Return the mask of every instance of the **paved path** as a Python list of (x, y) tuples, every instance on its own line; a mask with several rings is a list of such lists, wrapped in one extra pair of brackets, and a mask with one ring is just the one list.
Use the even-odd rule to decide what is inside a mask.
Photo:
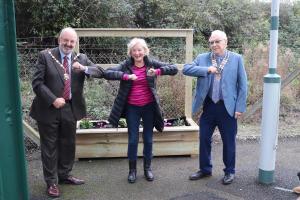
[[(148, 182), (143, 178), (142, 163), (142, 159), (138, 159), (138, 178), (136, 184), (131, 184), (127, 183), (128, 164), (126, 158), (111, 159), (81, 160), (75, 163), (73, 174), (88, 181), (85, 185), (79, 186), (72, 186), (64, 185), (60, 186), (63, 195), (58, 199), (75, 200), (163, 200), (193, 200), (197, 199), (212, 200), (239, 200), (243, 199), (248, 200), (288, 200), (290, 199), (295, 200), (299, 197), (290, 191), (295, 186), (300, 184), (296, 176), (297, 172), (300, 171), (300, 137), (295, 137), (289, 138), (282, 138), (279, 140), (276, 160), (275, 179), (275, 184), (269, 185), (262, 185), (257, 182), (258, 173), (259, 151), (260, 148), (258, 140), (239, 140), (237, 144), (237, 167), (236, 178), (233, 184), (227, 186), (221, 185), (221, 179), (223, 175), (222, 150), (222, 143), (216, 137), (213, 146), (213, 160), (214, 168), (212, 177), (196, 181), (188, 181), (188, 175), (198, 169), (198, 157), (164, 157), (154, 158), (153, 163), (153, 171), (156, 179), (152, 182)], [(30, 200), (38, 200), (49, 199), (45, 194), (45, 186), (42, 176), (41, 164), (39, 152), (37, 152), (28, 157), (28, 175), (30, 191)]]

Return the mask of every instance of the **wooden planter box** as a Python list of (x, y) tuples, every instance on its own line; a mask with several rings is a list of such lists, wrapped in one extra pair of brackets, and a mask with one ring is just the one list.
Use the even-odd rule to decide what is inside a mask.
[[(76, 140), (76, 158), (89, 158), (112, 157), (127, 157), (127, 149), (128, 143), (127, 128), (102, 128), (98, 129), (77, 129)], [(154, 156), (163, 156), (184, 155), (188, 155), (192, 156), (198, 154), (198, 134), (199, 128), (197, 124), (191, 119), (186, 120), (192, 125), (189, 126), (165, 127), (164, 131), (161, 133), (155, 131), (153, 137), (153, 152)], [(140, 134), (140, 137), (138, 149), (138, 155), (142, 156), (143, 145), (142, 138), (142, 134)], [(140, 129), (140, 133), (143, 131)]]

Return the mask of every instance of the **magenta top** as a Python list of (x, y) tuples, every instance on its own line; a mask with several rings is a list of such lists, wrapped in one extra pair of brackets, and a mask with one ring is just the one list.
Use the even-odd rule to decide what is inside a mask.
[[(146, 66), (140, 67), (133, 66), (132, 70), (133, 72), (137, 77), (137, 79), (133, 81), (132, 87), (128, 97), (127, 99), (127, 103), (132, 105), (139, 106), (143, 106), (149, 103), (154, 101), (154, 98), (147, 81), (146, 76)], [(129, 75), (125, 73), (122, 79), (125, 80), (129, 80)], [(157, 75), (161, 75), (161, 70), (157, 68), (155, 74)]]

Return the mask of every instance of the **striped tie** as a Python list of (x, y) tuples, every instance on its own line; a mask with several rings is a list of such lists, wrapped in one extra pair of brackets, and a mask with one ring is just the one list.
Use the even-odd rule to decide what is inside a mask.
[(71, 90), (70, 86), (71, 80), (70, 81), (71, 76), (69, 74), (68, 64), (68, 60), (67, 56), (65, 56), (63, 61), (63, 65), (65, 69), (65, 73), (67, 74), (69, 78), (65, 79), (65, 80), (64, 84), (65, 82), (63, 97), (65, 100), (69, 100), (70, 98), (70, 90)]

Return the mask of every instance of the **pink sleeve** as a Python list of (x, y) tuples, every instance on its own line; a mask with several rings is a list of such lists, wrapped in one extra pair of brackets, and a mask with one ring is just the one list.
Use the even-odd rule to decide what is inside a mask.
[(161, 75), (161, 69), (156, 69), (155, 72), (156, 75), (159, 76)]
[(124, 74), (122, 78), (122, 80), (127, 80), (125, 81), (129, 80), (129, 75), (128, 74)]

